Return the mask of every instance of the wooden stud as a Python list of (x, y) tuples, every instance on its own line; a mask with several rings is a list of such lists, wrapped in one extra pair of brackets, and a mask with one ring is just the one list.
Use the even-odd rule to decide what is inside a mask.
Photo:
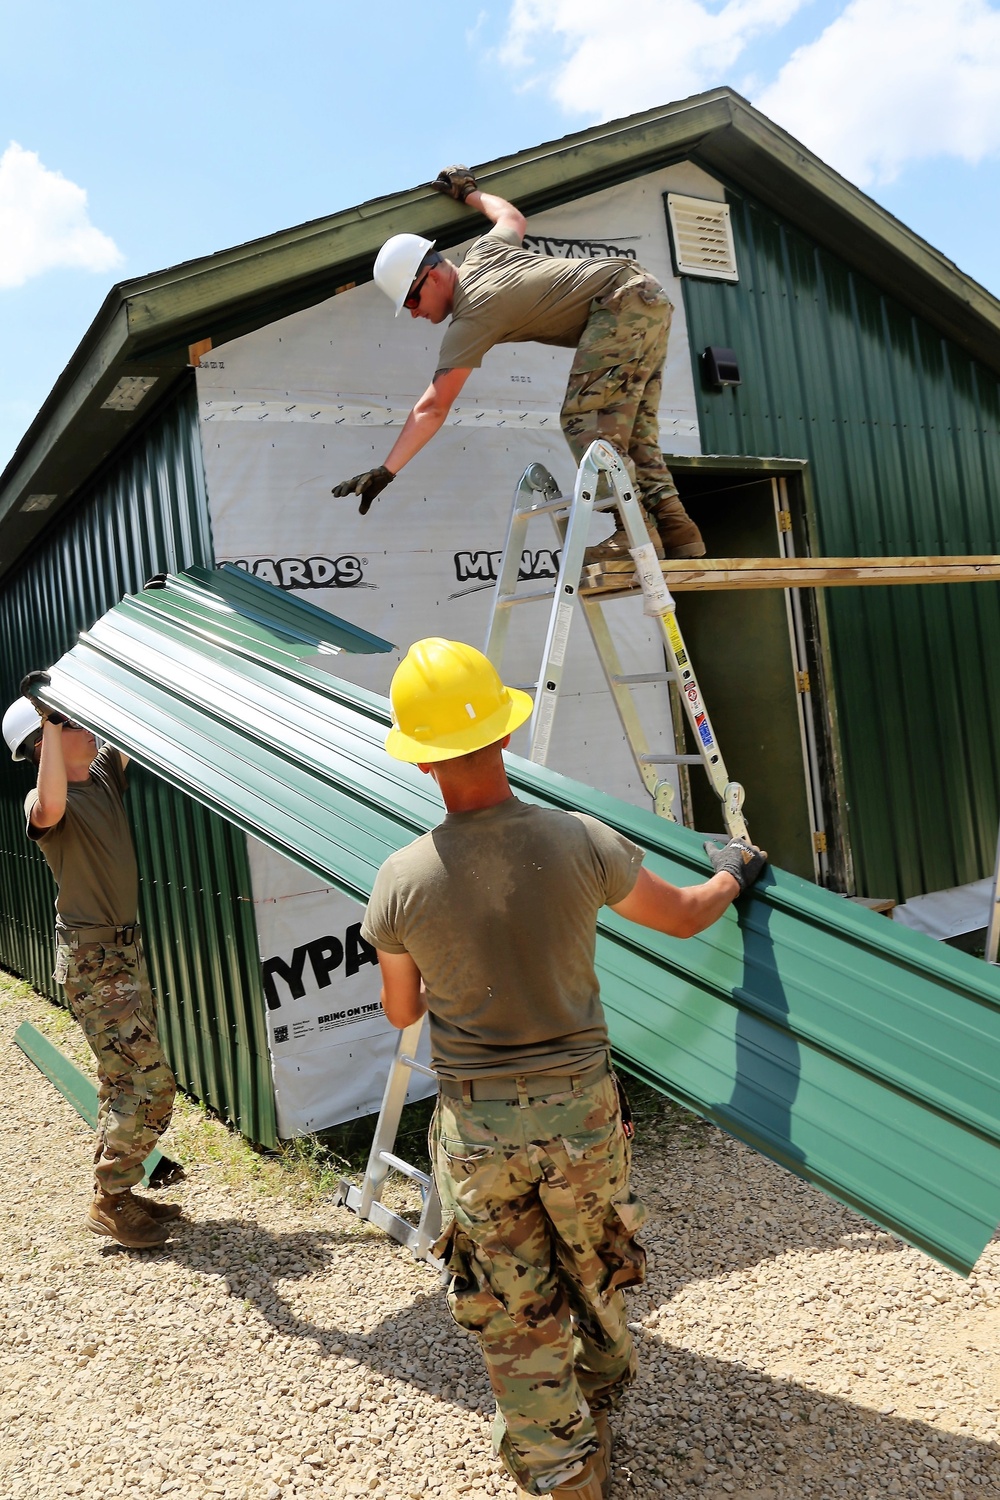
[(197, 368), (200, 364), (201, 357), (211, 351), (213, 346), (211, 337), (200, 340), (188, 346), (188, 365)]
[[(672, 592), (724, 589), (759, 589), (889, 585), (1000, 580), (1000, 555), (936, 556), (685, 559), (660, 563), (664, 579)], [(581, 585), (582, 592), (631, 591), (637, 589), (633, 565), (625, 561), (593, 563), (584, 569)]]

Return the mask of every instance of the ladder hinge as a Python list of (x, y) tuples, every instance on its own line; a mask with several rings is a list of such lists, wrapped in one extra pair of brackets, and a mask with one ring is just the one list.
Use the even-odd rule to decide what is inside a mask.
[(825, 854), (827, 851), (827, 840), (825, 832), (821, 831), (813, 831), (813, 841), (814, 851), (819, 854)]
[(801, 693), (807, 693), (811, 691), (809, 672), (806, 670), (796, 671), (796, 679), (797, 691)]
[(786, 509), (780, 509), (778, 512), (778, 523), (780, 532), (790, 532), (792, 528), (792, 520), (790, 511)]

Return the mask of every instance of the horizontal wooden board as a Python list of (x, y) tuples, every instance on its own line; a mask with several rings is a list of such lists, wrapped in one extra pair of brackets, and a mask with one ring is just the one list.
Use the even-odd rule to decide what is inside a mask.
[[(756, 589), (917, 584), (1000, 580), (1000, 555), (952, 557), (758, 558), (692, 559), (662, 562), (661, 570), (671, 592), (735, 588)], [(632, 562), (603, 562), (584, 568), (581, 591), (589, 593), (636, 589)]]

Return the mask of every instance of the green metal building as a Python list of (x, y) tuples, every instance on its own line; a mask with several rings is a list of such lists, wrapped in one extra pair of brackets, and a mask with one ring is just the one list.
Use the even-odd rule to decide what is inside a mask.
[[(966, 554), (999, 552), (992, 503), (1000, 467), (1000, 303), (732, 92), (722, 89), (486, 164), (479, 177), (534, 218), (630, 184), (653, 192), (679, 275), (697, 434), (673, 462), (680, 487), (716, 555), (777, 555), (784, 526), (798, 549), (826, 555)], [(776, 862), (852, 894), (903, 897), (963, 884), (989, 873), (997, 834), (1000, 701), (988, 668), (1000, 645), (1000, 598), (994, 583), (803, 593), (794, 621), (778, 593), (687, 596), (679, 606), (723, 745), (740, 744), (752, 827), (773, 827)], [(0, 479), (0, 610), (4, 704), (14, 696), (23, 670), (53, 661), (102, 613), (152, 574), (217, 560), (195, 368), (223, 345), (273, 327), (368, 281), (379, 244), (404, 229), (456, 246), (472, 233), (468, 213), (423, 186), (114, 288)], [(277, 1127), (246, 839), (182, 794), (138, 772), (130, 799), (142, 875), (142, 913), (171, 1056), (182, 1083), (259, 1142), (273, 1143)], [(0, 775), (0, 962), (51, 995), (51, 880), (21, 826), (24, 772), (6, 762)], [(712, 186), (710, 241), (727, 206), (733, 271), (720, 278), (704, 258), (686, 271), (681, 222), (660, 191), (666, 173), (689, 169)], [(711, 347), (735, 352), (740, 384), (713, 384), (702, 354)], [(804, 722), (797, 673), (809, 671), (811, 714)]]

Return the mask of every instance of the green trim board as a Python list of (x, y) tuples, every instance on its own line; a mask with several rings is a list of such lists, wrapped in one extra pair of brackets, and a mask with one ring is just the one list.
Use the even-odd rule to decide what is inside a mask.
[[(606, 911), (598, 927), (597, 962), (614, 1050), (622, 1065), (801, 1176), (962, 1273), (969, 1272), (1000, 1218), (1000, 975), (989, 966), (891, 923), (780, 869), (770, 869), (756, 888), (705, 933), (683, 942), (633, 926)], [(227, 618), (212, 606), (214, 573), (195, 568), (120, 602), (54, 665), (44, 700), (104, 735), (156, 774), (359, 901), (366, 900), (382, 859), (440, 820), (442, 808), (430, 779), (385, 755), (388, 704), (274, 644), (232, 651)], [(509, 774), (517, 795), (547, 806), (591, 812), (646, 847), (649, 868), (680, 886), (703, 879), (711, 869), (698, 835), (543, 768), (509, 756)]]
[[(29, 1059), (55, 1086), (91, 1128), (96, 1128), (99, 1104), (97, 1088), (60, 1050), (28, 1022), (22, 1022), (15, 1031), (13, 1040)], [(182, 1172), (180, 1165), (155, 1148), (145, 1159), (142, 1185), (161, 1183), (170, 1180)]]

